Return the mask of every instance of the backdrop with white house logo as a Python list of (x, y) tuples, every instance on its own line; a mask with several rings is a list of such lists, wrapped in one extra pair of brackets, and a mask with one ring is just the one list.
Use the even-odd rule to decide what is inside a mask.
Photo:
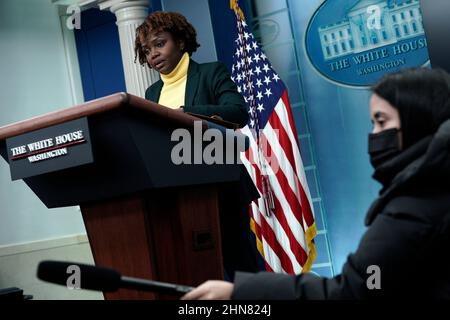
[(371, 129), (369, 110), (370, 86), (388, 72), (392, 72), (408, 67), (429, 65), (427, 42), (423, 28), (421, 6), (418, 0), (249, 0), (253, 15), (252, 26), (272, 64), (287, 85), (297, 127), (308, 183), (311, 190), (319, 233), (317, 240), (318, 254), (313, 271), (326, 276), (339, 273), (348, 255), (355, 250), (364, 230), (364, 218), (368, 208), (377, 195), (380, 186), (370, 178), (373, 172), (367, 152), (367, 136)]
[(385, 72), (391, 72), (406, 67), (426, 64), (429, 60), (425, 35), (423, 27), (421, 10), (419, 0), (413, 0), (400, 2), (373, 0), (362, 0), (358, 1), (326, 1), (318, 8), (310, 22), (306, 34), (306, 41), (305, 45), (309, 59), (313, 65), (324, 77), (339, 84), (346, 84), (352, 86), (370, 86)]

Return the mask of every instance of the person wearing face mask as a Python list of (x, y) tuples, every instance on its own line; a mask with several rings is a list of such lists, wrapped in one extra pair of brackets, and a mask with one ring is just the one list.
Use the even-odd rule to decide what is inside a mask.
[[(312, 299), (316, 300), (329, 299), (450, 299), (450, 80), (450, 76), (442, 70), (418, 69), (407, 69), (396, 73), (387, 75), (373, 87), (370, 102), (370, 113), (374, 128), (369, 137), (369, 151), (371, 162), (375, 169), (373, 178), (383, 184), (379, 196), (373, 203), (368, 211), (365, 222), (368, 227), (359, 244), (357, 251), (349, 255), (341, 274), (329, 279), (310, 274), (290, 275), (267, 273), (237, 273), (234, 284), (222, 281), (208, 281), (187, 294), (181, 299)], [(379, 271), (379, 282), (370, 277)]]
[[(171, 12), (157, 11), (150, 14), (136, 30), (135, 47), (135, 59), (142, 65), (146, 64), (151, 68), (159, 72), (161, 79), (153, 84), (146, 90), (145, 98), (181, 112), (188, 112), (208, 116), (216, 116), (223, 120), (235, 123), (242, 127), (246, 125), (248, 120), (248, 115), (244, 99), (238, 92), (235, 83), (231, 80), (229, 72), (223, 63), (217, 62), (199, 64), (190, 57), (200, 46), (197, 42), (195, 29), (182, 14)], [(255, 272), (259, 270), (257, 263), (256, 256), (251, 243), (248, 206), (251, 201), (258, 198), (259, 194), (245, 168), (240, 164), (241, 176), (238, 182), (229, 183), (220, 188), (218, 193), (223, 259), (227, 278), (233, 279), (236, 270)]]

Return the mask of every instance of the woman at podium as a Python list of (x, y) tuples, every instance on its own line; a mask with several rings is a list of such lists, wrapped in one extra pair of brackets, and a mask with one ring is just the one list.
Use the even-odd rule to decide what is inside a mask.
[[(200, 46), (197, 42), (195, 29), (181, 14), (161, 11), (150, 14), (142, 24), (136, 29), (135, 50), (135, 57), (141, 65), (147, 65), (158, 72), (161, 79), (153, 84), (146, 90), (145, 98), (161, 105), (181, 111), (213, 117), (214, 116), (242, 127), (247, 124), (248, 116), (244, 99), (238, 92), (235, 83), (231, 80), (229, 72), (223, 63), (217, 62), (200, 64), (191, 59), (191, 55)], [(220, 191), (219, 199), (223, 257), (225, 269), (229, 278), (233, 280), (235, 270), (254, 272), (258, 270), (255, 253), (252, 247), (250, 236), (248, 206), (251, 201), (258, 198), (259, 194), (244, 167), (241, 164), (241, 181), (232, 186), (232, 191)]]
[(190, 58), (200, 45), (197, 43), (195, 30), (185, 17), (177, 13), (167, 12), (153, 12), (137, 29), (137, 34), (135, 44), (135, 54), (141, 65), (145, 64), (159, 72), (161, 79), (149, 87), (146, 91), (145, 98), (171, 108), (208, 116), (217, 116), (227, 121), (233, 122), (242, 127), (247, 124), (248, 116), (244, 99), (238, 92), (235, 83), (231, 80), (229, 72), (223, 63), (218, 62), (199, 64)]

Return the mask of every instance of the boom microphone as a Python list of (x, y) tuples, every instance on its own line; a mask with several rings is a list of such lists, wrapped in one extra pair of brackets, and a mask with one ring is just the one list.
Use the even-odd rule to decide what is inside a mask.
[(80, 288), (84, 289), (107, 292), (111, 292), (116, 291), (120, 288), (154, 292), (165, 294), (182, 295), (194, 289), (193, 287), (155, 281), (123, 276), (120, 273), (113, 269), (71, 262), (53, 261), (48, 260), (40, 262), (37, 272), (37, 277), (42, 280), (53, 283), (67, 286), (67, 282), (73, 271), (74, 266), (78, 267), (80, 272)]

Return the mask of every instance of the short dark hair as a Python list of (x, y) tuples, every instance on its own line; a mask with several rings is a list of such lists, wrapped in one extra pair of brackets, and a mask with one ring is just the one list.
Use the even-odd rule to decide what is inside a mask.
[(184, 42), (184, 52), (188, 52), (190, 56), (195, 52), (200, 45), (197, 42), (195, 29), (186, 19), (183, 15), (173, 12), (156, 11), (149, 15), (141, 25), (136, 29), (135, 50), (135, 63), (138, 58), (141, 65), (147, 63), (146, 57), (142, 47), (141, 39), (147, 39), (150, 33), (154, 31), (158, 32), (165, 31), (169, 32), (175, 40), (180, 40)]
[(376, 94), (387, 101), (399, 111), (401, 126), (403, 137), (403, 146), (406, 148), (414, 144), (423, 138), (436, 132), (441, 124), (445, 121), (450, 118), (450, 75), (442, 69), (414, 68), (408, 68), (398, 72), (385, 75), (379, 82), (372, 87), (372, 92)]

